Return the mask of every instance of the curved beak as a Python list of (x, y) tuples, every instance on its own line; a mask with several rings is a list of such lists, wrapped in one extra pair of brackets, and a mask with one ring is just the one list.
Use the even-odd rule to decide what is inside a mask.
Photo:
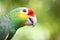
[(25, 25), (32, 26), (30, 25), (35, 26), (37, 22), (36, 16), (34, 17), (30, 17), (25, 24)]

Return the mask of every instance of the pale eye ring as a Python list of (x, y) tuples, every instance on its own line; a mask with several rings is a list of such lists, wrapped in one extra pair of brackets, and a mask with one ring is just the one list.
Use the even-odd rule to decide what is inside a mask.
[(28, 10), (27, 9), (23, 9), (22, 8), (21, 13), (26, 14), (28, 14)]

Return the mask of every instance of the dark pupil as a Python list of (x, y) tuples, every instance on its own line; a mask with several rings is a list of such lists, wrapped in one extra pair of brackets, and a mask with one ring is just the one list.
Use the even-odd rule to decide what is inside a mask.
[(26, 12), (25, 8), (23, 11), (24, 12)]

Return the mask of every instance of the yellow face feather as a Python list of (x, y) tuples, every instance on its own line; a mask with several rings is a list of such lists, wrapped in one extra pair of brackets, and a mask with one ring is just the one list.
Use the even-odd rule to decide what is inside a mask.
[(19, 13), (18, 16), (23, 19), (26, 20), (30, 17), (29, 15), (21, 13)]

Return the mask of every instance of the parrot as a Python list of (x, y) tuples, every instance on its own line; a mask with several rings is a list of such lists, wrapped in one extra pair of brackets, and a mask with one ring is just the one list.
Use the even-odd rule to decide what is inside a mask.
[(34, 27), (36, 25), (37, 21), (36, 15), (34, 11), (33, 10), (26, 7), (18, 7), (20, 8), (13, 9), (13, 10), (9, 12), (0, 19), (0, 40), (11, 40), (12, 36), (13, 37), (17, 30), (18, 29), (24, 26), (33, 26)]

